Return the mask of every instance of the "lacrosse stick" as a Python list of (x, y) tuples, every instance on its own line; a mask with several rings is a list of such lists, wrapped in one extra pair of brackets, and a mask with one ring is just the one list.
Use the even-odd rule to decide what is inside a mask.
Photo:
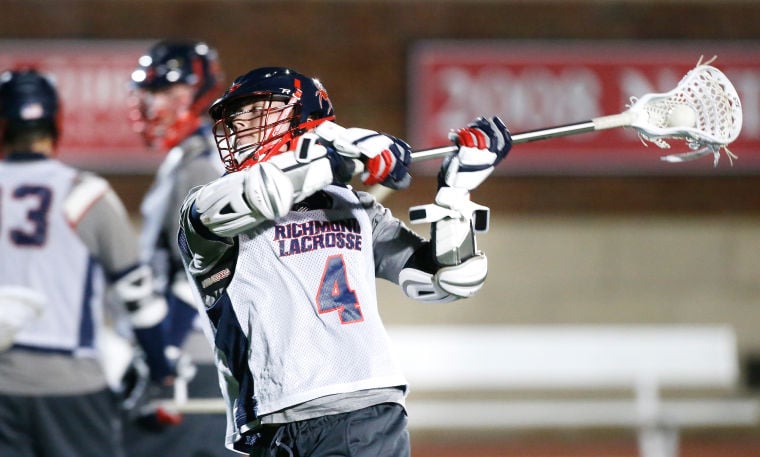
[[(738, 137), (742, 124), (742, 111), (740, 99), (730, 80), (718, 69), (709, 65), (714, 61), (714, 57), (704, 64), (701, 57), (695, 67), (684, 76), (674, 89), (664, 93), (649, 93), (638, 98), (631, 97), (631, 103), (624, 112), (575, 123), (512, 134), (512, 143), (516, 144), (622, 127), (631, 127), (636, 130), (640, 139), (645, 146), (650, 142), (663, 149), (671, 148), (667, 140), (684, 140), (691, 151), (661, 156), (661, 160), (672, 163), (690, 161), (710, 154), (714, 155), (714, 167), (718, 164), (721, 150), (725, 152), (732, 165), (737, 156), (726, 147)], [(448, 156), (459, 149), (455, 144), (430, 149), (414, 151), (410, 159), (415, 162)], [(390, 189), (375, 184), (369, 191), (381, 201), (391, 193)]]
[[(696, 67), (688, 72), (675, 88), (665, 93), (650, 93), (637, 98), (633, 96), (627, 110), (619, 114), (604, 116), (581, 122), (513, 134), (512, 140), (514, 144), (622, 127), (633, 127), (646, 147), (649, 141), (663, 149), (671, 148), (668, 140), (684, 140), (691, 151), (685, 153), (665, 155), (661, 159), (668, 162), (682, 162), (713, 154), (716, 166), (720, 157), (720, 151), (724, 150), (732, 164), (736, 156), (726, 147), (738, 137), (742, 124), (742, 110), (738, 94), (729, 79), (718, 69), (709, 65), (715, 58), (705, 63), (700, 59)], [(451, 145), (412, 152), (412, 162), (444, 157), (457, 151), (458, 146)]]

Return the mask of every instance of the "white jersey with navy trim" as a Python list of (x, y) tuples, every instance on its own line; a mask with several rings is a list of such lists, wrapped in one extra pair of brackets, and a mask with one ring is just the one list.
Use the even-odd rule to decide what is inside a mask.
[(394, 357), (380, 319), (376, 297), (375, 277), (398, 283), (399, 273), (409, 259), (425, 242), (367, 193), (331, 185), (298, 205), (286, 216), (233, 238), (218, 238), (201, 226), (193, 209), (198, 187), (190, 193), (183, 206), (179, 241), (186, 269), (193, 279), (201, 302), (205, 304), (207, 320), (203, 327), (213, 347), (219, 374), (221, 392), (227, 405), (228, 432), (226, 446), (240, 452), (248, 452), (256, 439), (256, 433), (247, 433), (263, 424), (307, 419), (324, 415), (328, 401), (332, 415), (383, 402), (403, 403), (407, 383)]
[(105, 275), (73, 228), (75, 222), (67, 219), (66, 202), (78, 172), (54, 159), (17, 164), (12, 167), (0, 164), (0, 259), (0, 286), (25, 287), (43, 293), (45, 301), (41, 315), (26, 326), (16, 335), (15, 344), (39, 349), (94, 356), (97, 323), (101, 320)]
[(331, 194), (333, 201), (333, 208), (291, 212), (284, 217), (239, 236), (240, 247), (234, 276), (226, 292), (250, 346), (249, 366), (253, 376), (257, 415), (267, 414), (322, 396), (376, 388), (405, 385), (406, 381), (390, 350), (389, 342), (378, 311), (373, 260), (371, 222), (352, 191), (336, 187)]

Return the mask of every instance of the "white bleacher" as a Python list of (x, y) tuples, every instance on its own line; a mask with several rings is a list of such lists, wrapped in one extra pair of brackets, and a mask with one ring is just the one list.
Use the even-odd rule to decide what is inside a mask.
[[(638, 432), (641, 457), (672, 457), (678, 454), (679, 430), (689, 427), (723, 427), (752, 426), (758, 423), (758, 404), (754, 399), (740, 396), (737, 346), (734, 331), (726, 326), (647, 325), (623, 326), (553, 325), (545, 326), (396, 326), (388, 329), (412, 391), (408, 404), (410, 429), (447, 430), (510, 428), (547, 428), (630, 427)], [(693, 397), (664, 398), (663, 391), (696, 392)], [(487, 398), (505, 392), (519, 393), (513, 399)], [(543, 399), (535, 393), (552, 394)]]

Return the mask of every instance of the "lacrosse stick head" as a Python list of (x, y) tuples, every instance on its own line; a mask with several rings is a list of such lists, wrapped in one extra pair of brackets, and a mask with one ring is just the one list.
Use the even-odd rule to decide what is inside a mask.
[(729, 79), (719, 70), (711, 65), (698, 63), (696, 67), (688, 72), (681, 80), (675, 88), (668, 92), (647, 94), (637, 99), (633, 98), (628, 110), (633, 118), (631, 125), (637, 130), (642, 141), (649, 141), (661, 148), (670, 148), (669, 140), (683, 140), (692, 151), (686, 153), (666, 155), (662, 159), (669, 162), (681, 162), (712, 154), (716, 166), (720, 155), (720, 150), (724, 151), (731, 161), (737, 157), (726, 148), (732, 142), (738, 137), (742, 124), (742, 108), (738, 94)]

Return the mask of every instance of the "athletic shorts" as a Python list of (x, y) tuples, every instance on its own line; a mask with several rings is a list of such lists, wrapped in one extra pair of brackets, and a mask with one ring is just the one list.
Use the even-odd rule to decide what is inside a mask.
[(76, 395), (44, 396), (21, 396), (0, 394), (0, 457), (62, 457), (66, 456), (87, 457), (123, 457), (120, 414), (117, 400), (114, 393), (107, 389), (96, 393)]
[(347, 413), (332, 415), (266, 428), (261, 449), (258, 445), (250, 457), (410, 457), (410, 445), (406, 413), (401, 405), (393, 403), (384, 403)]

